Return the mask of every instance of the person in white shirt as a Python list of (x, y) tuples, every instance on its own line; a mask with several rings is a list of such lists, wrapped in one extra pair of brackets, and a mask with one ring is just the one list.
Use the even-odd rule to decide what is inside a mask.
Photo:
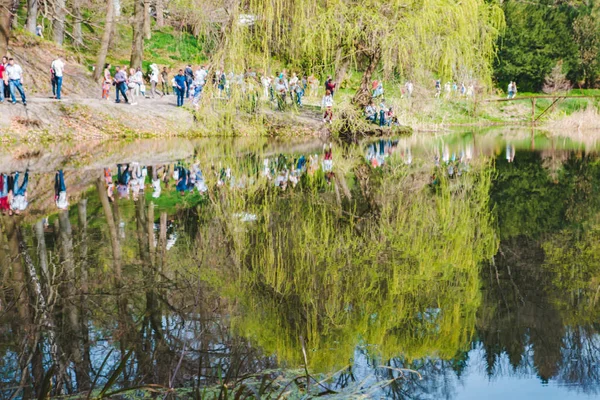
[(68, 210), (69, 205), (67, 195), (66, 187), (64, 179), (64, 173), (62, 169), (58, 170), (55, 176), (55, 186), (54, 184), (55, 192), (55, 201), (56, 205), (59, 210)]
[(16, 64), (13, 58), (10, 58), (8, 66), (6, 68), (7, 82), (9, 86), (12, 104), (16, 104), (15, 89), (19, 91), (22, 99), (23, 105), (27, 106), (25, 93), (21, 82), (23, 74), (23, 71), (20, 65)]
[(55, 99), (60, 100), (61, 98), (61, 91), (62, 87), (63, 75), (65, 64), (59, 56), (58, 58), (53, 61), (51, 65), (51, 77), (53, 94)]
[(201, 67), (195, 71), (194, 76), (193, 87), (194, 87), (192, 104), (197, 110), (203, 88), (206, 82), (206, 78), (208, 74), (205, 67)]
[(159, 69), (157, 65), (153, 63), (153, 64), (150, 65), (151, 72), (150, 76), (151, 90), (151, 94), (152, 98), (154, 98), (156, 93), (160, 94), (161, 97), (163, 97), (165, 93), (157, 89), (157, 86), (159, 82), (159, 78), (160, 74)]
[(206, 67), (202, 66), (197, 70), (195, 72), (195, 83), (199, 85), (204, 86), (206, 81), (206, 78), (208, 74)]
[(159, 198), (161, 194), (162, 189), (161, 188), (160, 180), (157, 175), (156, 172), (156, 168), (154, 168), (153, 170), (153, 174), (152, 183), (151, 181), (153, 191), (152, 196), (154, 198)]
[(325, 95), (322, 100), (322, 106), (325, 110), (323, 118), (323, 122), (327, 122), (331, 123), (332, 117), (333, 98), (330, 90), (327, 90)]

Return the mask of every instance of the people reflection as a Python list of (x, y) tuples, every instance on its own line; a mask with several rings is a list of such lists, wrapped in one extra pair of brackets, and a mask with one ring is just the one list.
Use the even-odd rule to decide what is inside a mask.
[(9, 215), (16, 214), (18, 215), (26, 209), (28, 205), (27, 196), (27, 188), (29, 177), (29, 172), (30, 171), (26, 170), (22, 182), (19, 186), (19, 172), (16, 172), (13, 179), (12, 194), (10, 190), (8, 195), (10, 206)]
[(56, 205), (59, 210), (68, 210), (69, 205), (67, 195), (66, 186), (64, 178), (64, 173), (62, 169), (61, 169), (56, 172), (55, 179), (54, 187), (55, 193), (55, 198), (54, 198)]
[(510, 163), (512, 163), (514, 161), (515, 155), (515, 148), (513, 144), (507, 143), (506, 146), (506, 160)]
[(161, 182), (158, 176), (158, 170), (161, 168), (165, 169), (163, 168), (165, 167), (158, 167), (154, 166), (153, 168), (152, 166), (152, 178), (151, 183), (153, 191), (152, 193), (152, 197), (155, 198), (159, 198), (161, 194)]
[(0, 210), (2, 214), (6, 214), (10, 209), (9, 199), (8, 197), (9, 191), (9, 187), (12, 182), (9, 182), (10, 175), (5, 174), (0, 174)]
[(130, 186), (131, 174), (128, 163), (123, 171), (121, 164), (117, 164), (117, 192), (120, 198), (129, 198)]

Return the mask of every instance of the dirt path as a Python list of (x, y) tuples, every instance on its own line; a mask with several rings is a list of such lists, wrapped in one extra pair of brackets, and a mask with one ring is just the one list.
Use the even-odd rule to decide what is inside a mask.
[(0, 106), (0, 127), (5, 135), (9, 135), (19, 139), (77, 139), (81, 138), (90, 139), (124, 135), (131, 136), (131, 133), (137, 132), (152, 135), (163, 135), (188, 130), (193, 127), (193, 117), (189, 111), (175, 106), (174, 96), (165, 96), (164, 98), (148, 99), (140, 98), (131, 105), (123, 103), (117, 104), (113, 101), (90, 98), (65, 98), (61, 100), (39, 97), (28, 97), (26, 107), (18, 100), (17, 105), (6, 102)]
[[(185, 107), (176, 107), (176, 98), (172, 94), (163, 97), (149, 98), (137, 98), (129, 104), (114, 102), (114, 97), (109, 101), (96, 98), (74, 97), (65, 97), (61, 100), (32, 96), (27, 98), (27, 106), (22, 105), (19, 97), (17, 104), (12, 104), (8, 101), (0, 105), (0, 139), (34, 142), (39, 141), (72, 139), (81, 140), (91, 140), (111, 137), (172, 136), (181, 135), (194, 129), (198, 130), (202, 128), (194, 119), (192, 109), (187, 101)], [(270, 103), (263, 103), (261, 111), (267, 118), (273, 129), (290, 130), (292, 135), (307, 135), (311, 136), (327, 134), (327, 127), (323, 124), (319, 109), (311, 105), (301, 109), (290, 108), (287, 112), (274, 111)]]

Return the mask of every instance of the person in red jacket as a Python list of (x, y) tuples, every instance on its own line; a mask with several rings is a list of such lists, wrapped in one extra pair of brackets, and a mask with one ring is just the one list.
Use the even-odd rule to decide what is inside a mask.
[(333, 81), (331, 76), (328, 76), (328, 77), (325, 83), (325, 89), (326, 91), (329, 90), (332, 97), (333, 97), (335, 91), (336, 85), (337, 84)]
[(4, 62), (0, 64), (0, 103), (4, 103), (5, 87), (5, 80), (7, 80), (7, 78), (5, 75), (5, 67)]

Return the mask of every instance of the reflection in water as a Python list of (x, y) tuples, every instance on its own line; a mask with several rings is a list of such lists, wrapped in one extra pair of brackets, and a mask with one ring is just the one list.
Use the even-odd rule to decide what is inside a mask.
[(481, 144), (475, 135), (418, 145), (408, 139), (378, 140), (360, 149), (333, 149), (329, 144), (295, 152), (197, 153), (192, 157), (158, 161), (111, 163), (89, 170), (30, 171), (24, 185), (23, 174), (0, 174), (0, 204), (11, 193), (27, 193), (29, 205), (21, 214), (1, 218), (0, 254), (0, 397), (37, 398), (50, 378), (52, 395), (79, 393), (102, 388), (124, 357), (128, 356), (113, 388), (150, 384), (177, 388), (185, 398), (225, 381), (232, 385), (245, 375), (280, 368), (289, 383), (306, 360), (312, 374), (335, 374), (323, 387), (351, 394), (355, 383), (377, 388), (377, 396), (397, 398), (456, 398), (477, 392), (483, 381), (488, 395), (513, 376), (533, 385), (550, 384), (565, 397), (599, 392), (600, 356), (597, 307), (600, 272), (597, 256), (600, 164), (594, 156), (559, 150), (533, 152), (495, 142)]

